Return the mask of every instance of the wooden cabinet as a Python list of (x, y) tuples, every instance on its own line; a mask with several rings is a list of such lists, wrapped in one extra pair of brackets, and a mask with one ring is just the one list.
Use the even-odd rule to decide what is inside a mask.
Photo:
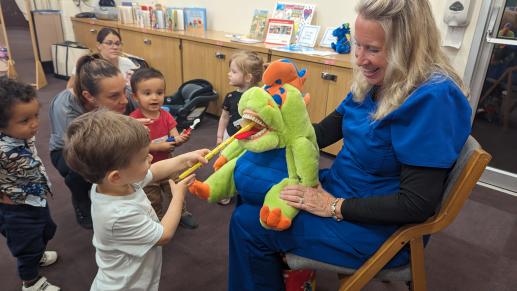
[[(307, 109), (312, 122), (316, 123), (320, 121), (326, 116), (334, 111), (344, 98), (350, 89), (352, 77), (352, 70), (348, 68), (339, 67), (327, 64), (312, 62), (290, 58), (296, 65), (299, 70), (305, 68), (308, 72), (307, 80), (304, 85), (304, 93), (309, 93), (311, 97), (310, 102)], [(342, 146), (342, 141), (338, 142), (322, 150), (335, 155), (338, 153)], [(275, 60), (286, 57), (273, 55), (271, 59)]]
[[(330, 114), (337, 108), (347, 95), (350, 89), (352, 82), (352, 69), (339, 67), (329, 66), (327, 78), (334, 80), (328, 82), (328, 95), (326, 107), (326, 115)], [(339, 152), (343, 145), (343, 141), (341, 140), (334, 144), (323, 149), (326, 152), (335, 155)]]
[[(215, 90), (219, 93), (219, 98), (216, 102), (212, 102), (207, 110), (208, 112), (216, 115), (220, 115), (225, 95), (229, 92), (236, 89), (228, 84), (229, 61), (231, 56), (238, 49), (216, 45), (187, 40), (183, 40), (182, 45), (183, 79), (186, 81), (200, 78), (208, 80), (213, 85)], [(257, 53), (263, 58), (265, 62), (268, 60), (268, 55), (263, 53)]]
[(97, 42), (96, 38), (98, 33), (104, 26), (82, 22), (74, 21), (72, 23), (76, 41), (84, 45), (89, 48), (93, 52), (97, 52)]
[(121, 29), (120, 33), (124, 43), (123, 51), (143, 58), (153, 67), (161, 71), (166, 80), (166, 94), (169, 95), (175, 93), (183, 81), (182, 76), (181, 51), (181, 47), (179, 39), (136, 31)]

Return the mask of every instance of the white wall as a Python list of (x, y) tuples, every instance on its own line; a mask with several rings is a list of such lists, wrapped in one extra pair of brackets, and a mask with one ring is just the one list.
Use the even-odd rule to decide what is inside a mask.
[[(206, 7), (208, 12), (207, 21), (208, 29), (244, 34), (248, 32), (249, 27), (254, 9), (266, 9), (270, 11), (274, 8), (276, 0), (248, 0), (244, 1), (226, 0), (163, 0), (159, 1), (143, 0), (138, 3), (147, 4), (160, 3), (166, 5), (181, 7)], [(358, 0), (344, 0), (340, 1), (328, 0), (294, 0), (289, 2), (317, 4), (316, 12), (313, 24), (321, 26), (320, 35), (324, 32), (325, 28), (329, 26), (335, 26), (345, 22), (349, 22), (353, 29), (354, 21), (356, 14), (354, 8)], [(458, 50), (457, 49), (445, 48), (447, 55), (451, 58), (451, 63), (456, 69), (461, 76), (464, 73), (479, 11), (481, 0), (471, 0), (471, 9), (472, 15), (470, 23), (465, 34), (462, 47)], [(430, 0), (434, 14), (440, 29), (443, 37), (446, 30), (446, 26), (442, 20), (445, 8), (446, 0)], [(64, 13), (65, 19), (81, 11), (70, 0), (61, 0)], [(73, 31), (69, 19), (65, 24), (65, 35), (67, 39), (73, 39)], [(83, 6), (82, 11), (89, 11), (89, 8)], [(99, 2), (91, 0), (90, 2)]]

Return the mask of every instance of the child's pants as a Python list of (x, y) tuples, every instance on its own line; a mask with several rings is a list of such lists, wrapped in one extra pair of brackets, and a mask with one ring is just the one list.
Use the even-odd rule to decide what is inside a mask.
[[(147, 196), (149, 200), (159, 219), (161, 220), (165, 214), (169, 205), (163, 206), (164, 200), (162, 193), (164, 193), (167, 197), (167, 198), (171, 199), (173, 194), (172, 194), (170, 185), (167, 179), (163, 181), (150, 183), (146, 186), (143, 189)], [(186, 201), (184, 200), (183, 204), (182, 213), (186, 213)]]
[(7, 240), (7, 244), (10, 251), (17, 260), (17, 268), (19, 276), (23, 281), (27, 281), (35, 279), (39, 273), (39, 262), (46, 248), (47, 243), (54, 235), (56, 231), (56, 225), (53, 221), (48, 207), (35, 207), (28, 205), (14, 205), (0, 204), (0, 232)]

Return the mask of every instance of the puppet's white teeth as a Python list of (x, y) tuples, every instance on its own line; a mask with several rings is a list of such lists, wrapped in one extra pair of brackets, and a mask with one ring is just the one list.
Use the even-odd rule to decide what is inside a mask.
[(266, 127), (265, 123), (261, 120), (255, 116), (252, 115), (247, 113), (244, 113), (242, 117), (244, 119), (250, 120), (251, 121), (263, 127)]
[(255, 139), (263, 135), (268, 131), (267, 128), (264, 128), (255, 134), (251, 136), (250, 135), (250, 139)]

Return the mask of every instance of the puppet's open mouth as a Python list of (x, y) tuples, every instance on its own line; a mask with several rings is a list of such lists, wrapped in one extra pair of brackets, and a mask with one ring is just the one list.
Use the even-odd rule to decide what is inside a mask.
[(255, 124), (251, 130), (245, 132), (239, 133), (235, 136), (236, 139), (241, 140), (246, 139), (251, 140), (256, 139), (260, 137), (269, 132), (269, 128), (268, 128), (266, 123), (254, 112), (250, 110), (246, 109), (243, 113), (242, 118), (243, 119), (242, 126), (243, 127), (250, 123)]

